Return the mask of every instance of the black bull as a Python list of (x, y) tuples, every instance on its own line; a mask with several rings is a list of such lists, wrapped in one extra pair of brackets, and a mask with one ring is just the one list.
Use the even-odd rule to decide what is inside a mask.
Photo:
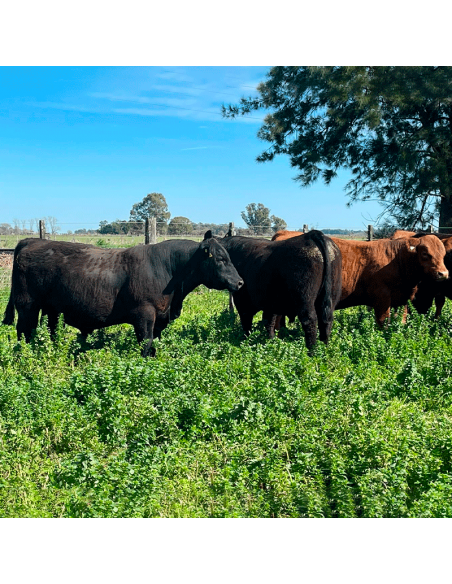
[(186, 240), (175, 240), (147, 246), (138, 246), (128, 249), (107, 250), (75, 243), (46, 241), (38, 239), (24, 239), (17, 245), (14, 255), (11, 292), (3, 323), (11, 325), (14, 321), (14, 308), (18, 311), (17, 333), (19, 339), (23, 334), (27, 342), (38, 323), (39, 311), (47, 315), (51, 333), (55, 332), (59, 313), (63, 314), (65, 323), (79, 329), (84, 336), (96, 329), (124, 323), (133, 325), (138, 342), (148, 341), (142, 351), (143, 356), (155, 353), (151, 348), (153, 338), (157, 338), (170, 321), (179, 316), (185, 296), (201, 284), (211, 288), (237, 291), (243, 283), (224, 248), (207, 232), (201, 244)]
[(251, 331), (253, 317), (258, 311), (263, 310), (270, 336), (274, 335), (276, 315), (287, 315), (291, 320), (298, 316), (305, 333), (306, 346), (309, 350), (316, 342), (318, 323), (320, 340), (327, 343), (331, 332), (334, 309), (341, 296), (342, 278), (342, 263), (341, 254), (335, 243), (321, 232), (314, 230), (306, 234), (282, 241), (269, 241), (265, 239), (236, 236), (219, 239), (229, 254), (233, 263), (244, 280), (244, 286), (232, 295), (246, 335)]

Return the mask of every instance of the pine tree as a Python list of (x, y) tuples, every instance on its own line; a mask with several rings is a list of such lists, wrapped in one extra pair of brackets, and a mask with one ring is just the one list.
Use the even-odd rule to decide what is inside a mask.
[(292, 166), (300, 172), (295, 178), (305, 187), (320, 179), (329, 185), (341, 167), (351, 169), (353, 176), (346, 188), (350, 204), (359, 200), (379, 199), (383, 207), (383, 213), (401, 228), (423, 227), (437, 217), (441, 231), (452, 230), (452, 67), (388, 67), (272, 67), (265, 81), (258, 86), (259, 98), (242, 98), (239, 105), (223, 106), (223, 115), (231, 118), (261, 109), (271, 110), (257, 134), (261, 139), (270, 143), (270, 147), (257, 157), (258, 162), (270, 161), (279, 154), (288, 154)]

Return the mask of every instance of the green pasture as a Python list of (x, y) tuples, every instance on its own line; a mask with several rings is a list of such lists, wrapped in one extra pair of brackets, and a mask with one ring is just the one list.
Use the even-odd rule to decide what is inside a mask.
[[(33, 344), (17, 343), (14, 327), (0, 326), (0, 517), (452, 517), (452, 312), (448, 303), (439, 322), (430, 317), (410, 316), (406, 327), (396, 317), (385, 330), (376, 330), (371, 312), (360, 308), (337, 312), (330, 346), (318, 345), (312, 358), (307, 355), (302, 332), (296, 324), (290, 325), (281, 338), (268, 341), (256, 317), (255, 332), (245, 341), (238, 320), (227, 312), (227, 294), (199, 289), (185, 300), (182, 316), (163, 332), (155, 359), (142, 359), (132, 328), (126, 325), (95, 332), (84, 344), (74, 329), (60, 326), (54, 344), (45, 326), (38, 328)], [(0, 296), (0, 313), (5, 309), (7, 293)]]
[[(48, 239), (55, 241), (64, 241), (96, 245), (103, 247), (130, 247), (144, 243), (144, 235), (131, 235), (121, 234), (123, 235), (97, 234), (88, 235), (80, 234), (64, 234), (48, 235)], [(0, 235), (0, 253), (2, 248), (9, 249), (15, 248), (18, 242), (28, 236), (20, 235)], [(188, 239), (201, 242), (203, 238), (189, 235), (181, 235), (179, 236), (159, 236), (156, 241), (160, 242), (169, 239)], [(38, 237), (36, 234), (28, 237)]]

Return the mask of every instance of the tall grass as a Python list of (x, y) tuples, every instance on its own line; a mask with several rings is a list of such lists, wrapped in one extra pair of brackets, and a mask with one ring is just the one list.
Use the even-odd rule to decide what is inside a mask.
[[(17, 343), (14, 327), (0, 326), (0, 516), (7, 517), (452, 517), (452, 358), (451, 343), (452, 313), (448, 304), (439, 321), (413, 314), (405, 327), (396, 316), (385, 330), (376, 330), (372, 314), (361, 308), (338, 312), (329, 346), (318, 345), (312, 358), (308, 357), (301, 328), (293, 324), (280, 339), (268, 340), (256, 317), (254, 333), (244, 340), (238, 320), (226, 311), (227, 294), (200, 289), (185, 300), (182, 316), (163, 332), (155, 359), (142, 359), (132, 328), (126, 325), (95, 332), (84, 344), (75, 330), (60, 324), (55, 342), (51, 342), (46, 326), (40, 326), (32, 344)], [(1, 312), (7, 303), (0, 298)]]

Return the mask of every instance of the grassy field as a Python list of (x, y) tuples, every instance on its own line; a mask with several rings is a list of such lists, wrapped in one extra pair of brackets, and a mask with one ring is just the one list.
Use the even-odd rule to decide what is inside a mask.
[[(227, 313), (227, 294), (199, 289), (185, 300), (182, 316), (163, 332), (155, 359), (142, 359), (132, 328), (126, 325), (95, 332), (84, 345), (74, 329), (59, 327), (56, 343), (51, 343), (46, 326), (39, 327), (33, 344), (17, 343), (14, 327), (0, 325), (0, 517), (452, 517), (452, 310), (448, 303), (438, 323), (430, 317), (411, 316), (406, 327), (396, 317), (385, 331), (376, 330), (371, 312), (360, 308), (337, 312), (330, 346), (318, 345), (314, 357), (308, 358), (301, 330), (293, 324), (281, 339), (267, 340), (256, 316), (255, 332), (245, 341), (238, 320)], [(0, 295), (0, 313), (5, 309), (8, 287)]]
[[(130, 247), (144, 243), (144, 235), (100, 235), (102, 234), (92, 235), (58, 234), (56, 235), (48, 235), (48, 238), (53, 241), (64, 241), (96, 245), (103, 247)], [(9, 249), (15, 248), (18, 242), (27, 236), (22, 235), (0, 235), (0, 248)], [(190, 236), (191, 235), (182, 236), (160, 236), (157, 238), (158, 242), (173, 238), (182, 239), (189, 239), (197, 241), (202, 241), (202, 237)], [(36, 234), (29, 237), (38, 237)]]

